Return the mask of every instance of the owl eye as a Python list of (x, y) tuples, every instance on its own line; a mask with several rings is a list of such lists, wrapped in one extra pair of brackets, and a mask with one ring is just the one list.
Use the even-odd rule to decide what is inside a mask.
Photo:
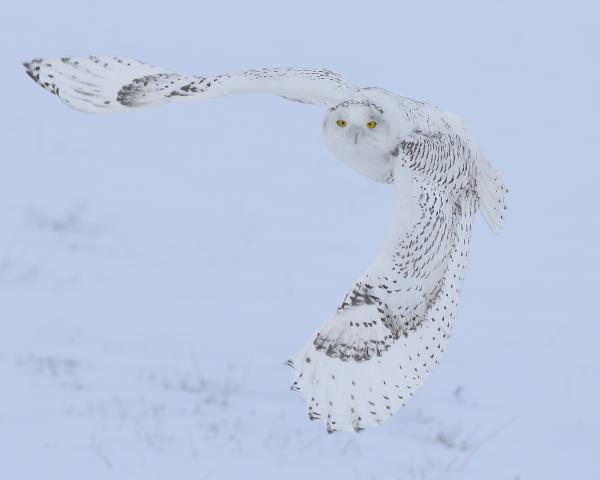
[(336, 122), (338, 126), (342, 128), (346, 126), (347, 122), (344, 120), (341, 119)]
[(373, 121), (368, 121), (370, 122), (366, 122), (368, 123), (366, 124), (369, 129), (372, 129), (376, 127), (377, 126), (377, 122)]

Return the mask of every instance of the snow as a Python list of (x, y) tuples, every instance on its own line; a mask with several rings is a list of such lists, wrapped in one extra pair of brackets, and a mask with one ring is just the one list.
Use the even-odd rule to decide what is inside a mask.
[[(262, 478), (451, 479), (600, 478), (598, 451), (600, 435), (597, 288), (599, 220), (595, 185), (600, 171), (593, 148), (599, 99), (593, 47), (598, 41), (598, 15), (591, 3), (581, 2), (567, 11), (546, 2), (497, 6), (452, 2), (452, 6), (388, 5), (390, 15), (356, 11), (337, 1), (320, 6), (263, 3), (201, 6), (196, 3), (164, 12), (137, 2), (80, 5), (63, 0), (45, 6), (26, 1), (11, 5), (3, 15), (3, 106), (0, 112), (0, 379), (0, 479), (165, 479)], [(335, 160), (322, 143), (322, 109), (260, 96), (229, 98), (196, 106), (183, 105), (119, 116), (90, 116), (69, 110), (28, 79), (19, 62), (36, 57), (89, 53), (126, 54), (185, 73), (215, 73), (266, 65), (328, 66), (358, 83), (378, 85), (436, 103), (467, 118), (489, 160), (503, 172), (510, 191), (506, 228), (498, 237), (478, 219), (456, 330), (444, 359), (406, 409), (381, 428), (361, 433), (327, 435), (321, 423), (308, 421), (303, 399), (289, 389), (291, 373), (285, 364), (332, 311), (381, 245), (392, 211), (392, 189), (363, 178)], [(407, 22), (398, 33), (397, 19), (431, 16), (432, 35), (422, 35), (423, 22)], [(369, 37), (363, 25), (379, 25), (384, 32)], [(302, 40), (302, 22), (312, 22), (310, 39)], [(447, 50), (460, 53), (439, 57), (440, 38)], [(398, 48), (418, 40), (419, 49)]]

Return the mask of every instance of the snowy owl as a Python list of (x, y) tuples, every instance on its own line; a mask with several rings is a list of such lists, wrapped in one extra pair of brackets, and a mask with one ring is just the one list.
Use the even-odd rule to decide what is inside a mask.
[(325, 105), (326, 111), (323, 126), (325, 142), (336, 157), (356, 171), (376, 181), (395, 185), (395, 206), (392, 222), (382, 247), (363, 275), (353, 284), (339, 306), (289, 364), (294, 369), (292, 389), (301, 392), (307, 400), (309, 419), (322, 419), (328, 431), (359, 431), (386, 421), (412, 397), (445, 350), (452, 329), (469, 251), (470, 231), (478, 209), (494, 232), (501, 226), (507, 191), (496, 171), (487, 162), (461, 119), (432, 105), (376, 88), (359, 88), (327, 69), (266, 68), (211, 76), (182, 75), (129, 58), (92, 56), (86, 58), (36, 59), (24, 65), (29, 76), (68, 105), (83, 112), (100, 113), (124, 112), (176, 102), (201, 101), (231, 94), (252, 93), (274, 94), (300, 103)]

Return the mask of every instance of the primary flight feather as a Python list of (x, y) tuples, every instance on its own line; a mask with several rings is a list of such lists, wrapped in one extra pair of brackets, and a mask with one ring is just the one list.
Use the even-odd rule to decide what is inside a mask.
[(487, 162), (461, 119), (432, 105), (395, 94), (379, 88), (359, 88), (347, 82), (340, 75), (324, 69), (267, 68), (212, 76), (182, 75), (129, 58), (92, 56), (86, 58), (36, 59), (24, 64), (27, 72), (37, 83), (77, 110), (92, 113), (124, 112), (176, 102), (207, 100), (231, 94), (254, 93), (272, 94), (303, 103), (325, 105), (324, 135), (326, 143), (336, 157), (360, 173), (376, 181), (395, 184), (395, 206), (392, 222), (381, 250), (362, 276), (354, 283), (334, 314), (322, 325), (294, 359), (288, 362), (294, 369), (293, 389), (301, 392), (308, 401), (309, 418), (323, 420), (328, 431), (345, 430), (359, 431), (382, 423), (408, 402), (445, 350), (452, 329), (469, 250), (471, 228), (478, 209), (494, 232), (500, 229), (507, 191), (496, 171)]

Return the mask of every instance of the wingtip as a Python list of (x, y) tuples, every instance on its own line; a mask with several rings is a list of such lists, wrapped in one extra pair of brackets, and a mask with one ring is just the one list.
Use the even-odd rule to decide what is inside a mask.
[(34, 64), (38, 64), (44, 61), (43, 60), (41, 57), (36, 57), (31, 60), (22, 62), (22, 64), (26, 69), (30, 69), (33, 68)]
[(42, 58), (35, 58), (30, 61), (26, 61), (22, 62), (22, 65), (25, 69), (25, 71), (29, 77), (33, 79), (37, 83), (39, 83), (39, 73), (35, 72), (40, 69), (39, 65), (35, 65), (42, 62)]

